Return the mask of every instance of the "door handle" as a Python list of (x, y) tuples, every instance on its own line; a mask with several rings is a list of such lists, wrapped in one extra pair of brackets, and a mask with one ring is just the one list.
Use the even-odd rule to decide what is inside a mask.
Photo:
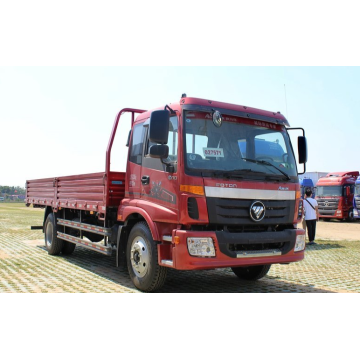
[(141, 181), (143, 185), (148, 185), (150, 181), (150, 177), (146, 175), (144, 176), (142, 176)]

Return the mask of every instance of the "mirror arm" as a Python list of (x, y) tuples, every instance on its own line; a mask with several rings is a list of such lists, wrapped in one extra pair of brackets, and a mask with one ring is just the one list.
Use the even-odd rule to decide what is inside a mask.
[(294, 127), (296, 128), (288, 128), (285, 130), (301, 130), (303, 134), (304, 138), (305, 136), (305, 130), (304, 129), (299, 127)]
[(166, 105), (164, 109), (164, 110), (168, 109), (170, 112), (170, 113), (174, 115), (175, 114), (177, 113), (167, 105)]

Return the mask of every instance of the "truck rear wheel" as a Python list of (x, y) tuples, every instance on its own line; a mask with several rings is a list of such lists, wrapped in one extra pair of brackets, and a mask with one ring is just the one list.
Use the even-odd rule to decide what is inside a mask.
[(47, 218), (45, 224), (45, 245), (49, 255), (59, 255), (61, 251), (63, 246), (63, 242), (62, 240), (57, 238), (57, 229), (56, 218), (54, 214), (50, 213)]
[(162, 267), (158, 264), (158, 255), (157, 246), (152, 237), (150, 230), (145, 222), (139, 222), (131, 230), (128, 240), (126, 253), (128, 270), (131, 280), (138, 289), (145, 292), (151, 292), (160, 289), (164, 284), (166, 279), (167, 269), (168, 268)]
[(76, 247), (76, 244), (67, 241), (63, 241), (63, 246), (61, 251), (63, 255), (71, 255), (74, 251)]
[[(105, 236), (89, 232), (83, 231), (83, 235), (87, 237), (91, 242), (99, 242), (103, 240)], [(92, 218), (87, 218), (83, 220), (83, 222), (88, 224), (97, 225), (94, 219)], [(80, 219), (74, 220), (80, 222)]]
[(271, 265), (258, 265), (260, 266), (239, 267), (235, 267), (231, 268), (234, 273), (241, 279), (244, 280), (249, 280), (253, 281), (258, 280), (262, 278), (267, 274), (270, 269)]

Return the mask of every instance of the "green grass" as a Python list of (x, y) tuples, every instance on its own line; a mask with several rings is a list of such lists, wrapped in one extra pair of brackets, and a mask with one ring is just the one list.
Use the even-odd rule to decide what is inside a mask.
[(3, 225), (4, 229), (7, 233), (16, 233), (16, 231), (21, 230), (30, 229), (30, 226), (35, 225), (42, 225), (43, 221), (44, 213), (44, 209), (30, 207), (26, 207), (24, 203), (0, 203), (0, 221)]

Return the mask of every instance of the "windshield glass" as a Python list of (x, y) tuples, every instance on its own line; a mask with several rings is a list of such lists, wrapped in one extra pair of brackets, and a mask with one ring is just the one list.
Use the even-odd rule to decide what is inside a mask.
[(355, 195), (358, 196), (360, 195), (360, 184), (356, 184), (358, 185), (355, 185)]
[(319, 196), (341, 196), (342, 194), (342, 187), (340, 186), (318, 186), (316, 192), (318, 197)]
[(256, 120), (224, 115), (222, 125), (218, 127), (213, 124), (211, 112), (202, 112), (186, 111), (184, 124), (186, 136), (186, 167), (192, 171), (198, 171), (204, 174), (221, 171), (230, 173), (235, 172), (245, 176), (259, 176), (269, 175), (283, 179), (289, 179), (289, 176), (297, 177), (297, 170), (288, 135), (284, 126)]

